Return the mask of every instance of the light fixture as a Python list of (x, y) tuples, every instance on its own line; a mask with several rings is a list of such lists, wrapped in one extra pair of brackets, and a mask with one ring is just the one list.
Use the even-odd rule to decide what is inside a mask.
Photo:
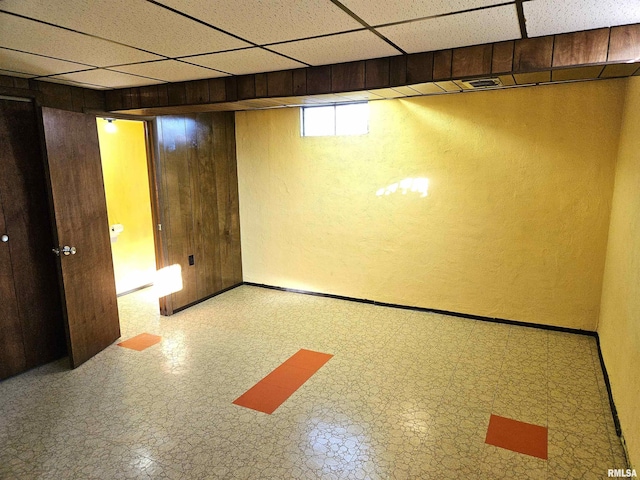
[(112, 134), (117, 132), (117, 128), (114, 122), (115, 122), (115, 119), (109, 118), (105, 120), (107, 120), (107, 124), (105, 126), (105, 131), (108, 133), (112, 133)]

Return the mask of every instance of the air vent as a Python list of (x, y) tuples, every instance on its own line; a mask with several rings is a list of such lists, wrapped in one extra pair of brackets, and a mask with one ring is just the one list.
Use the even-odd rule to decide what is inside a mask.
[(461, 81), (460, 83), (465, 87), (469, 89), (476, 89), (491, 88), (502, 87), (503, 85), (499, 78), (487, 78), (483, 79), (478, 79), (467, 81)]

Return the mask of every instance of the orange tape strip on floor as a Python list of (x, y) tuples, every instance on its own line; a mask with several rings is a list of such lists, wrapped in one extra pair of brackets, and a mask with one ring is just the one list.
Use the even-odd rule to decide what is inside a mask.
[(117, 344), (123, 347), (133, 349), (139, 351), (145, 350), (147, 348), (160, 342), (162, 337), (146, 333), (143, 333)]
[(531, 424), (491, 414), (490, 420), (485, 443), (543, 459), (547, 459), (548, 453), (548, 431), (546, 427)]
[(271, 414), (326, 363), (334, 355), (301, 349), (233, 402), (237, 405), (253, 409), (264, 413)]

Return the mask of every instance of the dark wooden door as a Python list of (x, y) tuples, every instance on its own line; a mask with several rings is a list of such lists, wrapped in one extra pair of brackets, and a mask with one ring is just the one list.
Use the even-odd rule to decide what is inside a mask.
[(18, 314), (17, 303), (8, 241), (10, 240), (7, 231), (2, 204), (2, 197), (5, 192), (0, 189), (0, 236), (7, 241), (0, 242), (0, 297), (1, 301), (0, 312), (0, 379), (16, 374), (26, 369), (26, 361), (20, 321)]
[(88, 115), (48, 108), (42, 108), (45, 143), (57, 245), (75, 248), (75, 254), (65, 255), (60, 251), (59, 268), (61, 279), (63, 303), (65, 308), (69, 355), (73, 369), (113, 343), (120, 335), (120, 331), (115, 284), (101, 162), (95, 117)]
[(35, 106), (29, 101), (0, 99), (0, 241), (0, 266), (0, 379), (64, 356), (66, 352), (64, 333), (62, 309), (57, 287), (58, 283), (55, 262), (51, 255), (52, 235), (46, 186), (44, 164), (41, 155)]

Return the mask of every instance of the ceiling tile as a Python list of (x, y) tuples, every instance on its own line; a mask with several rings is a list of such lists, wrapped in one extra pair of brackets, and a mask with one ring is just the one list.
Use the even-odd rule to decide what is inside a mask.
[(374, 34), (367, 30), (353, 32), (275, 45), (268, 47), (274, 50), (312, 65), (320, 65), (345, 62), (396, 55), (400, 52)]
[(53, 58), (40, 56), (22, 52), (0, 48), (0, 68), (13, 71), (36, 76), (40, 76), (84, 70), (92, 68), (85, 65), (59, 60)]
[(306, 66), (305, 65), (260, 48), (252, 48), (242, 50), (192, 57), (183, 58), (182, 60), (195, 64), (200, 65), (236, 75), (264, 72), (297, 68)]
[(82, 83), (111, 88), (119, 88), (157, 84), (163, 82), (156, 80), (150, 79), (104, 69), (95, 69), (95, 70), (71, 73), (49, 77), (54, 80), (69, 81)]
[(370, 25), (379, 25), (412, 19), (433, 16), (504, 3), (504, 0), (442, 0), (420, 1), (392, 0), (343, 0), (342, 3)]
[(44, 24), (4, 13), (0, 13), (0, 47), (6, 47), (31, 53), (44, 55), (95, 66), (104, 66), (145, 61), (159, 59), (158, 56), (107, 41)]
[(159, 0), (159, 2), (198, 18), (245, 39), (259, 44), (272, 43), (301, 38), (346, 31), (361, 28), (361, 24), (348, 15), (330, 1), (326, 0), (236, 0), (232, 2), (204, 2), (200, 0)]
[(229, 50), (248, 46), (250, 44), (144, 0), (111, 0), (107, 1), (75, 0), (68, 0), (61, 2), (52, 2), (48, 0), (3, 0), (2, 9), (107, 39), (166, 56), (177, 56)]
[(69, 80), (60, 79), (53, 77), (48, 77), (42, 80), (37, 80), (44, 82), (62, 84), (66, 85), (82, 87), (97, 90), (104, 90), (108, 88), (103, 86), (90, 84), (87, 83), (77, 82)]
[(528, 35), (532, 37), (584, 30), (636, 23), (640, 23), (640, 2), (636, 0), (564, 0), (560, 3), (556, 0), (537, 0), (523, 3)]
[(4, 75), (16, 77), (25, 78), (33, 78), (34, 76), (35, 75), (26, 74), (19, 72), (15, 72), (13, 71), (0, 69), (0, 75)]
[(118, 67), (113, 67), (111, 70), (145, 76), (169, 82), (174, 82), (198, 79), (211, 78), (225, 76), (226, 74), (206, 68), (174, 60), (163, 60), (165, 61), (152, 62), (129, 65)]
[(378, 31), (409, 53), (430, 51), (509, 40), (520, 38), (520, 30), (515, 4), (419, 21), (386, 27), (380, 27)]

